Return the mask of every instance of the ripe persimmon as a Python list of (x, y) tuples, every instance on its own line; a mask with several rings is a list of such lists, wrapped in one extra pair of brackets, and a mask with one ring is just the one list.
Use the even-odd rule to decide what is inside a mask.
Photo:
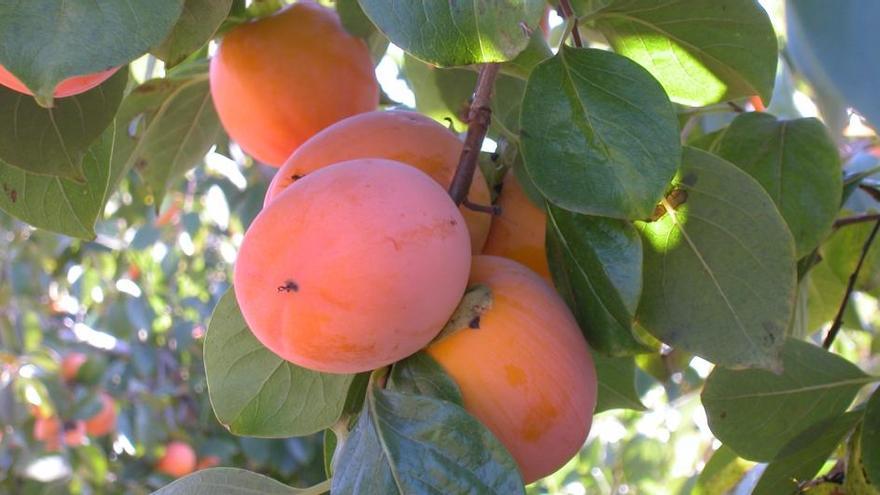
[(88, 359), (85, 354), (78, 352), (70, 352), (62, 358), (60, 369), (61, 377), (66, 381), (70, 382), (76, 379), (80, 369), (82, 366)]
[[(96, 73), (70, 77), (60, 82), (55, 88), (54, 95), (57, 98), (61, 98), (76, 95), (85, 92), (94, 88), (102, 83), (114, 74), (120, 68), (117, 67)], [(14, 90), (25, 94), (32, 95), (32, 93), (21, 81), (0, 64), (0, 84)]]
[(175, 478), (181, 477), (191, 473), (195, 470), (197, 459), (196, 454), (192, 447), (186, 443), (179, 441), (172, 441), (166, 445), (164, 453), (155, 466), (156, 471)]
[(66, 446), (73, 447), (84, 445), (86, 442), (86, 427), (84, 421), (78, 420), (74, 421), (68, 421), (63, 424), (64, 431), (63, 438)]
[(485, 424), (506, 447), (518, 464), (524, 481), (529, 483), (556, 471), (578, 452), (588, 435), (597, 398), (597, 378), (589, 347), (567, 306), (550, 285), (527, 267), (508, 259), (492, 256), (475, 256), (469, 283), (489, 287), (492, 297), (491, 304), (471, 325), (439, 339), (426, 349), (460, 387), (465, 408)]
[(333, 373), (354, 373), (378, 368), (400, 360), (425, 346), (440, 331), (457, 306), (466, 286), (471, 260), (469, 235), (462, 215), (445, 190), (422, 171), (400, 162), (371, 158), (343, 162), (319, 169), (292, 184), (262, 210), (247, 230), (234, 269), (234, 289), (241, 311), (252, 332), (265, 346), (286, 360), (310, 369)]
[(86, 432), (91, 436), (100, 437), (108, 434), (115, 430), (116, 426), (117, 416), (115, 400), (105, 392), (100, 392), (100, 399), (102, 406), (100, 410), (93, 416), (85, 421)]
[(310, 0), (297, 2), (273, 15), (235, 28), (225, 35), (210, 63), (210, 86), (214, 104), (225, 130), (245, 151), (266, 164), (278, 166), (299, 146), (317, 132), (335, 122), (353, 114), (374, 110), (378, 104), (379, 91), (370, 54), (364, 41), (347, 33), (335, 12)]
[(545, 246), (546, 224), (546, 213), (532, 202), (526, 194), (512, 172), (508, 172), (503, 180), (503, 184), (497, 203), (502, 213), (493, 217), (489, 235), (483, 250), (483, 254), (500, 256), (512, 259), (525, 265), (549, 281), (550, 275)]
[(33, 430), (33, 436), (35, 440), (43, 442), (47, 451), (56, 451), (60, 449), (62, 437), (62, 426), (61, 422), (57, 417), (53, 416), (48, 417), (38, 416), (35, 420)]
[[(296, 180), (320, 168), (334, 163), (360, 158), (383, 158), (402, 162), (422, 170), (446, 189), (450, 185), (461, 154), (463, 143), (454, 133), (432, 119), (417, 113), (406, 111), (375, 111), (352, 116), (336, 123), (318, 133), (294, 152), (279, 170), (269, 187), (265, 199), (266, 205), (280, 192)], [(462, 207), (461, 211), (470, 231), (473, 253), (477, 255), (481, 251), (489, 230), (491, 215)], [(481, 172), (477, 170), (469, 192), (469, 199), (474, 203), (487, 204), (491, 201), (488, 186)]]

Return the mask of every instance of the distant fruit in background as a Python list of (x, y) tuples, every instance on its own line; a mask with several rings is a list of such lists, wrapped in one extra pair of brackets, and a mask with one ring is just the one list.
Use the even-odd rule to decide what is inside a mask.
[(195, 468), (195, 471), (206, 469), (218, 466), (221, 461), (219, 457), (211, 455), (206, 456), (199, 460)]
[[(300, 147), (281, 167), (270, 185), (265, 198), (265, 205), (295, 181), (320, 168), (339, 162), (360, 158), (383, 158), (408, 164), (426, 173), (444, 188), (448, 188), (455, 173), (464, 143), (451, 131), (432, 119), (414, 112), (393, 110), (369, 112), (353, 116), (336, 123), (320, 132)], [(473, 253), (478, 254), (482, 249), (488, 235), (492, 215), (462, 207), (460, 211), (464, 217), (470, 233)], [(486, 205), (490, 203), (491, 198), (488, 186), (481, 172), (477, 169), (470, 188), (468, 197), (471, 202)]]
[(83, 445), (86, 443), (86, 429), (85, 422), (80, 420), (68, 421), (63, 424), (64, 432), (63, 434), (64, 444), (69, 447), (75, 447)]
[[(54, 94), (55, 98), (61, 98), (76, 95), (87, 91), (96, 87), (113, 75), (120, 67), (116, 67), (108, 70), (96, 73), (70, 77), (62, 81), (56, 86)], [(16, 77), (0, 64), (0, 84), (14, 90), (25, 94), (32, 95), (31, 91)]]
[(43, 442), (46, 450), (50, 452), (56, 451), (60, 449), (62, 439), (61, 434), (62, 430), (62, 426), (61, 422), (58, 417), (36, 417), (32, 433), (35, 440)]
[(343, 27), (335, 11), (319, 5), (310, 0), (297, 2), (273, 15), (237, 27), (225, 35), (210, 63), (210, 82), (213, 101), (221, 121), (228, 134), (248, 153), (261, 162), (275, 166), (281, 165), (295, 149), (320, 130), (348, 116), (376, 109), (378, 104), (379, 90), (370, 53), (364, 41), (349, 34)]
[(100, 393), (101, 408), (98, 413), (86, 420), (85, 424), (87, 435), (98, 437), (106, 435), (114, 431), (116, 427), (117, 416), (115, 400), (111, 396), (105, 392)]
[(163, 456), (159, 459), (155, 466), (156, 471), (175, 478), (178, 478), (189, 474), (195, 470), (197, 461), (195, 452), (191, 446), (186, 443), (179, 441), (172, 441), (166, 445)]
[(568, 307), (552, 287), (528, 268), (511, 260), (493, 256), (475, 256), (469, 284), (488, 286), (492, 296), (491, 305), (466, 327), (439, 339), (428, 347), (427, 351), (457, 383), (461, 391), (465, 408), (486, 425), (505, 446), (516, 461), (525, 482), (529, 483), (554, 472), (576, 455), (588, 436), (597, 399), (597, 377), (589, 347)]
[(462, 215), (443, 187), (430, 177), (412, 166), (384, 159), (359, 159), (326, 166), (293, 183), (262, 210), (247, 230), (234, 269), (234, 289), (238, 303), (251, 331), (265, 346), (283, 358), (307, 368), (330, 373), (353, 373), (376, 369), (399, 360), (419, 350), (439, 333), (457, 306), (466, 287), (471, 260), (470, 237)]
[(549, 281), (550, 275), (545, 246), (546, 224), (546, 213), (531, 201), (514, 175), (512, 171), (506, 174), (497, 204), (501, 209), (501, 213), (493, 217), (489, 235), (482, 254), (506, 257), (522, 263)]
[(63, 379), (68, 382), (73, 381), (77, 378), (78, 373), (83, 364), (87, 361), (88, 357), (85, 354), (77, 352), (71, 352), (63, 356), (60, 367), (60, 373)]

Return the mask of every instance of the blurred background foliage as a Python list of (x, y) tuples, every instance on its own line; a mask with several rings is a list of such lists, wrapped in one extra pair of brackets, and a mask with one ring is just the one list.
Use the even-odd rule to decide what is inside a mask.
[[(158, 205), (133, 171), (109, 203), (105, 220), (98, 223), (96, 241), (85, 242), (36, 230), (3, 214), (0, 220), (0, 493), (18, 494), (71, 493), (148, 493), (171, 480), (153, 469), (167, 442), (178, 439), (193, 445), (202, 464), (246, 467), (295, 486), (309, 486), (324, 479), (321, 438), (269, 440), (231, 436), (216, 420), (209, 404), (200, 346), (212, 309), (229, 285), (232, 264), (245, 229), (259, 210), (273, 170), (254, 163), (223, 141), (205, 159), (203, 165), (185, 174)], [(764, 467), (743, 461), (729, 462), (732, 457), (710, 434), (698, 394), (711, 364), (665, 348), (661, 354), (640, 356), (635, 382), (646, 411), (609, 411), (596, 416), (591, 436), (579, 455), (556, 474), (529, 487), (529, 494), (633, 494), (748, 493)], [(803, 75), (809, 71), (790, 49), (783, 50), (771, 112), (780, 117), (821, 116), (837, 137), (848, 175), (878, 167), (877, 137), (862, 119), (819, 83), (809, 84)], [(377, 67), (387, 103), (417, 107), (430, 114), (437, 98), (470, 90), (472, 78), (419, 77), (419, 66), (392, 46)], [(834, 350), (869, 372), (880, 372), (878, 292), (858, 292)], [(114, 434), (54, 449), (33, 437), (39, 415), (55, 415), (68, 423), (94, 414), (99, 391), (107, 391), (119, 404), (119, 420)], [(804, 318), (800, 319), (801, 331), (818, 338), (820, 328), (832, 318), (844, 283), (831, 270), (816, 270), (803, 294)], [(729, 123), (736, 114), (725, 107), (681, 117), (691, 140), (697, 139)], [(856, 235), (832, 240), (825, 254), (830, 267), (847, 265), (863, 241)], [(880, 211), (880, 202), (862, 189), (852, 195), (844, 207), (854, 214)], [(60, 375), (60, 360), (75, 351), (88, 357), (74, 381), (65, 381)], [(783, 0), (762, 0), (784, 44), (786, 27)], [(162, 74), (161, 63), (148, 56), (131, 65), (132, 75), (141, 80)], [(879, 274), (880, 249), (867, 273)], [(505, 129), (495, 127), (491, 137), (503, 141)], [(280, 2), (261, 2), (269, 13)], [(552, 14), (550, 25), (559, 30), (560, 20)], [(436, 87), (415, 88), (426, 81)]]

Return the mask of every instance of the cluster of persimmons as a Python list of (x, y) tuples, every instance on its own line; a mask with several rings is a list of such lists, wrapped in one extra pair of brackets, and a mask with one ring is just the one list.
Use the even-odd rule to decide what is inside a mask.
[[(424, 348), (459, 385), (465, 407), (495, 434), (516, 460), (527, 483), (555, 471), (579, 450), (589, 430), (596, 397), (596, 379), (589, 348), (571, 313), (550, 284), (544, 244), (545, 216), (508, 173), (499, 201), (503, 213), (497, 216), (455, 205), (448, 192), (464, 144), (454, 132), (421, 114), (397, 110), (377, 111), (379, 92), (367, 44), (347, 33), (333, 11), (310, 2), (299, 2), (272, 16), (240, 27), (226, 35), (211, 62), (210, 81), (215, 106), (227, 132), (244, 150), (263, 163), (280, 167), (269, 187), (262, 210), (246, 232), (234, 270), (234, 292), (246, 321), (257, 338), (277, 355), (304, 368), (329, 373), (357, 373), (388, 366)], [(461, 321), (452, 318), (467, 290), (477, 287), (488, 289), (485, 301), (471, 302), (473, 314)], [(485, 179), (478, 172), (467, 194), (471, 203), (488, 204), (492, 199)]]
[[(596, 375), (589, 348), (569, 309), (550, 284), (544, 244), (545, 214), (525, 194), (511, 172), (506, 175), (498, 200), (501, 213), (495, 216), (456, 205), (447, 192), (464, 145), (453, 131), (417, 113), (397, 110), (378, 111), (379, 91), (370, 54), (364, 41), (347, 33), (335, 12), (310, 1), (300, 1), (269, 17), (242, 25), (226, 34), (210, 64), (210, 85), (215, 108), (228, 135), (258, 161), (280, 168), (270, 186), (262, 210), (246, 232), (234, 270), (234, 290), (242, 312), (254, 335), (275, 354), (304, 368), (329, 373), (357, 373), (388, 366), (424, 349), (459, 384), (465, 408), (486, 425), (512, 454), (526, 483), (556, 471), (580, 449), (589, 431), (596, 400)], [(452, 318), (468, 289), (483, 288), (484, 299), (473, 305), (471, 317), (459, 322)], [(99, 84), (109, 72), (61, 82), (57, 96)], [(485, 178), (478, 172), (469, 190), (469, 202), (487, 205), (492, 199)], [(187, 445), (171, 444), (168, 452), (194, 466), (195, 456)], [(10, 74), (0, 71), (0, 82), (15, 87)]]

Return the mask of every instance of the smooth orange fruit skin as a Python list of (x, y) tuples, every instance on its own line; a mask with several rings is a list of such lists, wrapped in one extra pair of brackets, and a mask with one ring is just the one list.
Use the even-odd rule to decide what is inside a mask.
[(496, 204), (501, 207), (501, 214), (493, 217), (489, 235), (482, 254), (506, 257), (522, 263), (549, 281), (551, 278), (545, 249), (546, 213), (530, 201), (511, 171), (505, 175), (502, 189)]
[(491, 289), (493, 300), (491, 307), (481, 315), (478, 329), (463, 329), (432, 344), (426, 350), (460, 386), (465, 408), (489, 428), (508, 450), (518, 464), (524, 481), (530, 483), (557, 470), (577, 453), (585, 441), (590, 429), (597, 396), (597, 377), (588, 345), (567, 306), (546, 281), (524, 266), (509, 259), (491, 256), (476, 256), (473, 261), (470, 283), (485, 285)]
[[(449, 187), (460, 159), (463, 143), (455, 134), (432, 119), (414, 112), (402, 111), (374, 111), (353, 116), (340, 121), (321, 131), (296, 150), (278, 171), (268, 189), (264, 203), (268, 204), (280, 192), (296, 180), (320, 168), (338, 162), (367, 157), (383, 158), (402, 162), (422, 170), (445, 188)], [(491, 221), (491, 215), (462, 207), (461, 210), (471, 235), (472, 251), (475, 255), (480, 253), (487, 238)], [(478, 168), (468, 194), (470, 201), (480, 204), (490, 204), (491, 198), (487, 183)]]
[(66, 355), (65, 355), (61, 362), (60, 369), (60, 373), (63, 379), (69, 382), (75, 380), (80, 368), (88, 359), (85, 354), (77, 352), (72, 352)]
[(210, 88), (216, 110), (226, 131), (245, 151), (261, 162), (278, 167), (296, 148), (320, 130), (350, 115), (373, 110), (378, 106), (379, 91), (370, 54), (364, 41), (347, 33), (334, 11), (310, 1), (300, 1), (271, 16), (237, 27), (225, 36), (210, 63)]
[(92, 417), (87, 419), (85, 422), (86, 431), (88, 435), (98, 437), (106, 435), (114, 431), (116, 427), (117, 415), (114, 399), (105, 392), (101, 392), (100, 397), (102, 407), (99, 412)]
[(234, 290), (243, 315), (254, 335), (275, 354), (300, 366), (328, 373), (355, 373), (378, 368), (397, 361), (421, 349), (438, 334), (458, 304), (465, 289), (471, 262), (470, 238), (463, 217), (444, 189), (426, 174), (406, 164), (383, 159), (358, 159), (320, 168), (292, 184), (263, 209), (246, 232), (234, 269)]
[[(120, 67), (116, 67), (101, 72), (90, 74), (70, 77), (60, 82), (55, 88), (54, 95), (57, 98), (61, 98), (76, 95), (92, 89), (98, 86), (114, 74)], [(32, 95), (32, 93), (21, 81), (0, 64), (0, 84), (14, 90), (25, 94)]]
[(195, 470), (197, 459), (196, 454), (192, 447), (183, 442), (177, 441), (173, 441), (166, 446), (165, 453), (159, 460), (155, 466), (156, 471), (175, 478), (181, 477), (191, 473)]

